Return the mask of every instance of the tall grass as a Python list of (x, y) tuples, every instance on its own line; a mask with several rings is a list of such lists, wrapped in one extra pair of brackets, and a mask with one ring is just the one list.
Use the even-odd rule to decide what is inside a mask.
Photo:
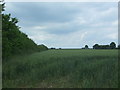
[(51, 88), (57, 88), (75, 88), (73, 87), (80, 88), (117, 88), (118, 86), (118, 51), (116, 50), (49, 50), (39, 53), (35, 53), (27, 56), (23, 56), (15, 57), (7, 62), (3, 64), (3, 87), (5, 88), (14, 87), (29, 87), (35, 87), (42, 88), (40, 87)]

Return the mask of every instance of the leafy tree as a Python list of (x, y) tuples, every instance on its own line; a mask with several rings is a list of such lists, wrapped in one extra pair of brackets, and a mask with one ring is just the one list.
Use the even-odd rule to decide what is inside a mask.
[(116, 47), (116, 44), (113, 42), (110, 43), (110, 48), (113, 49), (117, 48)]
[[(39, 45), (38, 47), (37, 43), (36, 45), (33, 40), (29, 39), (27, 35), (23, 33), (19, 30), (20, 28), (21, 27), (17, 26), (18, 20), (17, 18), (13, 18), (12, 19), (11, 14), (4, 14), (0, 13), (1, 16), (2, 14), (2, 56), (3, 60), (7, 60), (11, 57), (15, 55), (22, 54), (30, 53), (38, 51), (40, 48), (41, 50), (39, 51), (47, 50), (45, 46), (42, 45), (41, 49)], [(1, 4), (3, 7), (2, 6), (2, 11), (4, 11), (4, 5), (5, 4)]]
[(99, 45), (97, 44), (96, 43), (93, 47), (93, 49), (99, 49)]
[(88, 45), (85, 45), (85, 49), (88, 49)]

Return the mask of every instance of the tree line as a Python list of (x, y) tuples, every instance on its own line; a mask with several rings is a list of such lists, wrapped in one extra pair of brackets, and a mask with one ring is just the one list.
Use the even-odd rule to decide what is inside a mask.
[[(111, 42), (110, 45), (101, 45), (97, 44), (93, 45), (93, 49), (120, 49), (120, 45), (118, 45), (118, 48), (115, 43), (116, 42)], [(85, 47), (81, 49), (89, 49), (88, 45), (85, 45)]]
[(29, 38), (28, 37), (26, 34), (20, 31), (20, 27), (17, 25), (18, 21), (18, 19), (16, 18), (11, 17), (11, 14), (6, 14), (2, 13), (5, 9), (4, 10), (5, 6), (3, 2), (2, 4), (0, 4), (2, 8), (1, 9), (0, 16), (2, 16), (2, 57), (3, 61), (5, 61), (9, 59), (11, 57), (15, 55), (18, 55), (32, 53), (38, 51), (43, 51), (48, 49), (45, 45), (41, 44), (43, 45), (37, 45), (34, 41)]
[(95, 44), (93, 47), (93, 49), (116, 49), (116, 44), (113, 42), (111, 42), (110, 45), (101, 45)]

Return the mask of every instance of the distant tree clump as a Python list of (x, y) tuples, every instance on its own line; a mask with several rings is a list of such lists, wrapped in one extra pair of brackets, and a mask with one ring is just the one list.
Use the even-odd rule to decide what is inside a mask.
[(56, 49), (52, 47), (52, 48), (49, 49)]
[(116, 49), (116, 44), (113, 42), (111, 42), (110, 45), (101, 45), (95, 44), (93, 47), (93, 49)]
[(85, 49), (88, 49), (88, 45), (85, 45)]
[(99, 45), (97, 44), (96, 43), (93, 47), (93, 49), (99, 49)]
[(116, 47), (116, 44), (113, 42), (110, 43), (110, 48), (113, 49), (117, 48)]

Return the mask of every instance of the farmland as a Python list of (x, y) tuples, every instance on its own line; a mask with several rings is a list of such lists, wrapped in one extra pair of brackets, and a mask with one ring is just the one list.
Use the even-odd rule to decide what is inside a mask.
[(6, 61), (8, 62), (3, 63), (3, 87), (6, 88), (11, 88), (9, 87), (16, 88), (16, 87), (23, 88), (36, 88), (34, 87), (41, 88), (117, 88), (118, 86), (118, 50), (94, 50), (90, 49), (86, 50), (64, 50), (60, 49), (62, 50), (49, 50), (41, 52), (37, 52), (29, 55), (15, 56), (10, 60)]

